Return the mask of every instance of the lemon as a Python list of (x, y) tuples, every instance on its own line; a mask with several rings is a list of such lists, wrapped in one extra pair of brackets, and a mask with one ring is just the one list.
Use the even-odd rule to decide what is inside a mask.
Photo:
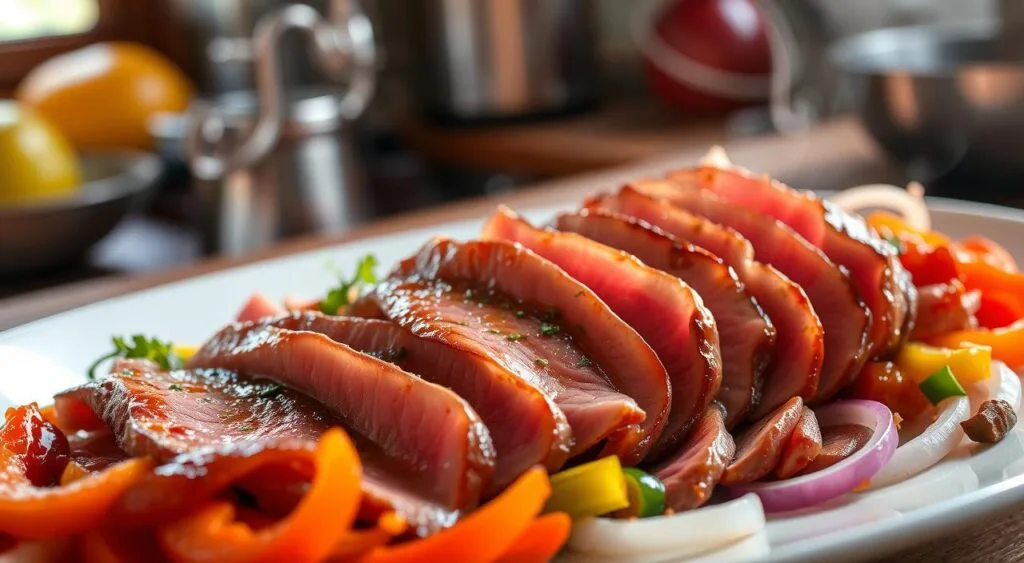
[(0, 100), (0, 206), (16, 205), (66, 197), (76, 192), (81, 183), (81, 175), (75, 153), (70, 143), (55, 127), (30, 108), (11, 100)]

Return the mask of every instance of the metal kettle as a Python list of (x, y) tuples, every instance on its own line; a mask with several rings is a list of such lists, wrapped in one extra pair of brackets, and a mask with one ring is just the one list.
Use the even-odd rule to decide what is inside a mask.
[[(196, 183), (201, 206), (200, 228), (206, 250), (232, 255), (245, 253), (294, 234), (337, 231), (367, 216), (367, 201), (351, 139), (351, 122), (362, 113), (374, 93), (376, 79), (375, 52), (372, 26), (356, 0), (332, 0), (328, 19), (306, 4), (291, 4), (268, 13), (255, 26), (251, 52), (255, 67), (256, 90), (229, 93), (209, 103), (195, 103), (189, 114), (185, 142), (186, 157)], [(284, 88), (278, 50), (282, 35), (291, 30), (299, 30), (307, 40), (309, 56), (338, 86), (327, 88)]]

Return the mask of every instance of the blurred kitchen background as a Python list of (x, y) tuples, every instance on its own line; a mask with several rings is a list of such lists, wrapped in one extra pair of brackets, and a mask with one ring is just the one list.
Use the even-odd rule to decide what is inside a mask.
[(832, 120), (856, 117), (885, 150), (889, 181), (920, 180), (931, 194), (1015, 204), (1024, 201), (1024, 159), (1016, 155), (1024, 126), (1024, 0), (644, 0), (320, 0), (303, 3), (264, 0), (0, 0), (0, 98), (0, 159), (0, 298), (85, 278), (172, 267), (213, 255), (239, 255), (303, 233), (342, 231), (377, 218), (480, 195), (514, 190), (540, 181), (753, 136), (795, 133)]

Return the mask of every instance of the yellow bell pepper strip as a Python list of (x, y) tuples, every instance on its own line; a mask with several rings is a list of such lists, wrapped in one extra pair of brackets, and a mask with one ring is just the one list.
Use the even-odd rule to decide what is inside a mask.
[(557, 473), (551, 477), (552, 494), (544, 508), (544, 512), (565, 512), (574, 520), (606, 514), (629, 506), (629, 498), (620, 461), (616, 456), (609, 456)]
[(198, 349), (198, 347), (194, 345), (185, 345), (173, 344), (173, 350), (181, 360), (182, 362), (186, 362), (193, 356), (194, 356)]
[(992, 347), (973, 343), (955, 347), (937, 347), (915, 342), (903, 346), (895, 361), (904, 377), (908, 377), (917, 383), (921, 383), (945, 366), (950, 368), (961, 383), (968, 384), (980, 381), (991, 377)]
[(535, 519), (551, 492), (551, 487), (544, 469), (536, 468), (528, 471), (521, 476), (503, 492), (486, 504), (469, 514), (455, 526), (423, 539), (406, 543), (376, 549), (363, 558), (358, 560), (362, 563), (400, 563), (439, 562), (482, 563), (495, 561), (510, 549)]
[(173, 560), (185, 563), (239, 563), (289, 561), (302, 562), (323, 560), (351, 528), (361, 501), (360, 483), (362, 472), (359, 456), (347, 435), (335, 427), (320, 438), (311, 460), (315, 465), (315, 474), (305, 495), (292, 512), (272, 526), (257, 530), (235, 520), (235, 506), (229, 502), (212, 501), (191, 514), (158, 529), (158, 536), (163, 549)]
[(497, 563), (545, 563), (551, 560), (566, 542), (569, 536), (573, 522), (565, 513), (552, 513), (540, 517), (532, 522), (528, 528), (524, 531), (509, 550), (498, 559)]
[(1020, 320), (1008, 326), (991, 330), (981, 329), (956, 331), (928, 338), (929, 344), (950, 348), (964, 346), (974, 346), (981, 345), (991, 347), (991, 353), (993, 357), (1004, 362), (1012, 369), (1024, 367), (1024, 320)]
[(951, 397), (968, 395), (952, 371), (949, 366), (944, 366), (920, 383), (921, 390), (933, 405), (937, 405), (945, 399)]

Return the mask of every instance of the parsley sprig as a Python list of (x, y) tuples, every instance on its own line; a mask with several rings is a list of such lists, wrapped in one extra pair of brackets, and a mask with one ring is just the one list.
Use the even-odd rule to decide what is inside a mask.
[(375, 270), (378, 262), (374, 254), (366, 254), (358, 263), (355, 272), (351, 278), (346, 279), (343, 273), (339, 272), (339, 285), (328, 292), (326, 296), (320, 303), (319, 308), (324, 314), (335, 315), (344, 307), (351, 303), (354, 299), (358, 298), (364, 285), (371, 285), (377, 282), (377, 278)]
[(96, 378), (96, 371), (100, 365), (109, 360), (116, 358), (151, 360), (164, 369), (170, 370), (181, 369), (184, 362), (175, 350), (173, 344), (169, 342), (164, 342), (156, 338), (148, 338), (143, 335), (136, 334), (127, 339), (119, 336), (112, 337), (113, 351), (100, 358), (89, 367), (87, 377), (92, 380)]

